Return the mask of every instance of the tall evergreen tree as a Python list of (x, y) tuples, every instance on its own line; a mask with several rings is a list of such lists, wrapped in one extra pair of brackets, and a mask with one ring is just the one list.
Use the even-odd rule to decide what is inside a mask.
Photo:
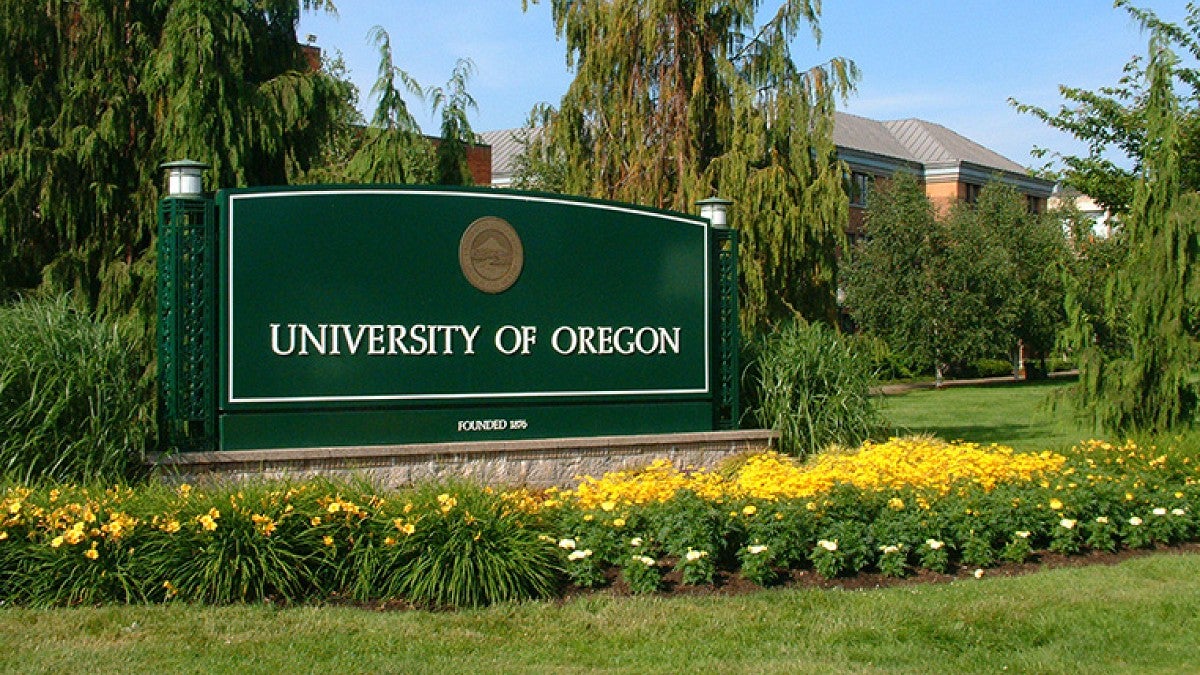
[(329, 0), (131, 0), (116, 3), (93, 0), (0, 3), (0, 43), (7, 50), (0, 62), (0, 289), (10, 291), (43, 285), (52, 289), (77, 289), (76, 297), (110, 317), (125, 317), (133, 339), (145, 339), (152, 328), (155, 210), (162, 180), (158, 165), (164, 160), (188, 157), (211, 164), (210, 185), (231, 186), (285, 182), (288, 166), (305, 167), (319, 152), (348, 89), (345, 83), (308, 67), (295, 37), (296, 25), (302, 10), (333, 9)]
[(697, 200), (716, 194), (735, 200), (731, 215), (741, 235), (743, 331), (757, 331), (794, 316), (830, 321), (835, 317), (836, 249), (843, 242), (848, 203), (842, 185), (844, 169), (836, 159), (832, 138), (834, 99), (849, 92), (858, 73), (852, 63), (840, 58), (806, 71), (796, 67), (788, 46), (802, 27), (808, 26), (819, 41), (819, 1), (785, 1), (762, 23), (762, 0), (550, 0), (557, 34), (564, 40), (575, 77), (558, 109), (546, 117), (546, 133), (531, 136), (529, 166), (550, 170), (548, 184), (566, 192), (688, 211)]
[(1184, 193), (1181, 186), (1184, 138), (1179, 104), (1172, 86), (1175, 57), (1166, 47), (1167, 38), (1156, 32), (1151, 39), (1147, 66), (1146, 137), (1142, 164), (1125, 228), (1129, 255), (1105, 294), (1108, 308), (1123, 308), (1124, 341), (1107, 345), (1096, 339), (1098, 332), (1074, 294), (1067, 299), (1072, 321), (1070, 336), (1080, 354), (1081, 380), (1076, 392), (1078, 402), (1099, 426), (1111, 431), (1162, 430), (1193, 421), (1197, 410), (1196, 366), (1200, 358), (1198, 307), (1200, 303), (1200, 276), (1196, 270), (1200, 248), (1200, 195), (1193, 191)]
[(380, 59), (377, 78), (370, 93), (379, 100), (369, 126), (362, 130), (357, 144), (340, 179), (352, 182), (375, 183), (432, 183), (435, 169), (432, 158), (432, 146), (421, 134), (419, 126), (409, 110), (402, 93), (406, 91), (423, 101), (425, 93), (421, 85), (406, 72), (395, 65), (389, 35), (381, 26), (374, 26), (369, 36), (379, 49)]
[(446, 86), (432, 88), (428, 94), (433, 111), (441, 113), (440, 135), (436, 151), (437, 169), (437, 183), (443, 185), (468, 185), (473, 182), (467, 160), (467, 149), (478, 142), (469, 122), (468, 113), (478, 108), (476, 102), (467, 89), (467, 83), (475, 71), (474, 63), (468, 59), (459, 59)]

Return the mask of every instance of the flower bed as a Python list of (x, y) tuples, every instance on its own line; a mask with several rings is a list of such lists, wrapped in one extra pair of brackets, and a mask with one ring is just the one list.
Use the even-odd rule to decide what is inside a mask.
[(362, 601), (395, 598), (426, 606), (466, 606), (555, 595), (565, 581), (585, 589), (603, 585), (616, 571), (635, 592), (653, 592), (672, 567), (683, 584), (711, 584), (720, 570), (765, 585), (792, 568), (810, 568), (829, 578), (869, 571), (895, 576), (965, 564), (982, 568), (1002, 561), (1023, 562), (1042, 550), (1065, 554), (1195, 541), (1200, 535), (1196, 514), (1200, 501), (1197, 466), (1183, 453), (1089, 440), (1064, 453), (1021, 453), (999, 446), (894, 439), (848, 452), (826, 453), (802, 465), (775, 453), (757, 454), (725, 472), (682, 470), (662, 461), (640, 470), (584, 479), (572, 491), (500, 492), (464, 483), (377, 494), (369, 485), (311, 481), (295, 484), (263, 483), (205, 489), (156, 485), (102, 489), (75, 486), (6, 488), (0, 501), (0, 601), (33, 605), (184, 600), (222, 602), (276, 599), (295, 602), (347, 597)]

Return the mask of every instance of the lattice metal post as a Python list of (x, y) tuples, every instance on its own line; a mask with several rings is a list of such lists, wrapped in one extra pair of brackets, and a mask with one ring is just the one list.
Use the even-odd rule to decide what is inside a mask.
[(715, 264), (715, 331), (718, 338), (714, 358), (714, 372), (716, 379), (713, 407), (715, 429), (722, 430), (737, 429), (740, 416), (739, 356), (740, 342), (738, 295), (738, 232), (727, 225), (728, 208), (733, 202), (715, 197), (700, 201), (701, 215), (709, 219), (711, 224), (713, 256)]
[[(205, 167), (199, 163), (184, 161), (162, 165), (170, 171), (170, 194), (159, 203), (158, 264), (158, 362), (159, 384), (159, 437), (163, 447), (189, 451), (209, 450), (216, 447), (215, 361), (216, 297), (216, 230), (214, 202), (199, 192), (199, 172)], [(194, 171), (195, 175), (178, 175), (181, 169)]]

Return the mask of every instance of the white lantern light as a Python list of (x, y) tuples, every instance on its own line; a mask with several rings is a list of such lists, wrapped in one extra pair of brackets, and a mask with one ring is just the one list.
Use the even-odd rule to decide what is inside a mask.
[(728, 222), (727, 218), (728, 208), (733, 202), (729, 200), (714, 196), (697, 202), (697, 204), (700, 208), (700, 216), (709, 220), (714, 227), (727, 227)]
[(168, 181), (167, 195), (171, 197), (199, 197), (203, 192), (202, 174), (204, 170), (211, 167), (206, 164), (193, 160), (186, 159), (165, 163), (159, 167), (167, 171)]

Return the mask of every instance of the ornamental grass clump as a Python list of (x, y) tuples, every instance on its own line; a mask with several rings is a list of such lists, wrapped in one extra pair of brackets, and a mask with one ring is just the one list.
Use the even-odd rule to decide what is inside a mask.
[(420, 605), (439, 607), (475, 607), (501, 602), (550, 597), (556, 593), (563, 572), (555, 543), (522, 512), (512, 508), (498, 495), (488, 489), (465, 483), (424, 486), (413, 495), (414, 510), (425, 515), (418, 521), (406, 544), (419, 553), (400, 569), (395, 589), (400, 596)]
[(870, 356), (823, 324), (794, 321), (767, 337), (757, 345), (748, 370), (749, 390), (753, 399), (748, 408), (760, 425), (779, 431), (781, 448), (787, 453), (800, 456), (813, 454), (830, 444), (854, 447), (882, 428), (883, 420), (869, 391), (875, 379)]
[(314, 490), (304, 485), (258, 483), (198, 490), (182, 484), (177, 490), (177, 498), (144, 524), (159, 536), (148, 536), (138, 552), (139, 565), (150, 598), (162, 600), (178, 599), (218, 604), (272, 600), (299, 602), (325, 589), (320, 584), (323, 561), (329, 556), (305, 514), (313, 512)]
[(0, 307), (0, 405), (0, 473), (27, 483), (38, 480), (81, 481), (121, 481), (142, 473), (144, 453), (153, 436), (152, 378), (146, 377), (146, 366), (113, 325), (108, 325), (75, 308), (67, 296), (52, 298), (28, 297)]

